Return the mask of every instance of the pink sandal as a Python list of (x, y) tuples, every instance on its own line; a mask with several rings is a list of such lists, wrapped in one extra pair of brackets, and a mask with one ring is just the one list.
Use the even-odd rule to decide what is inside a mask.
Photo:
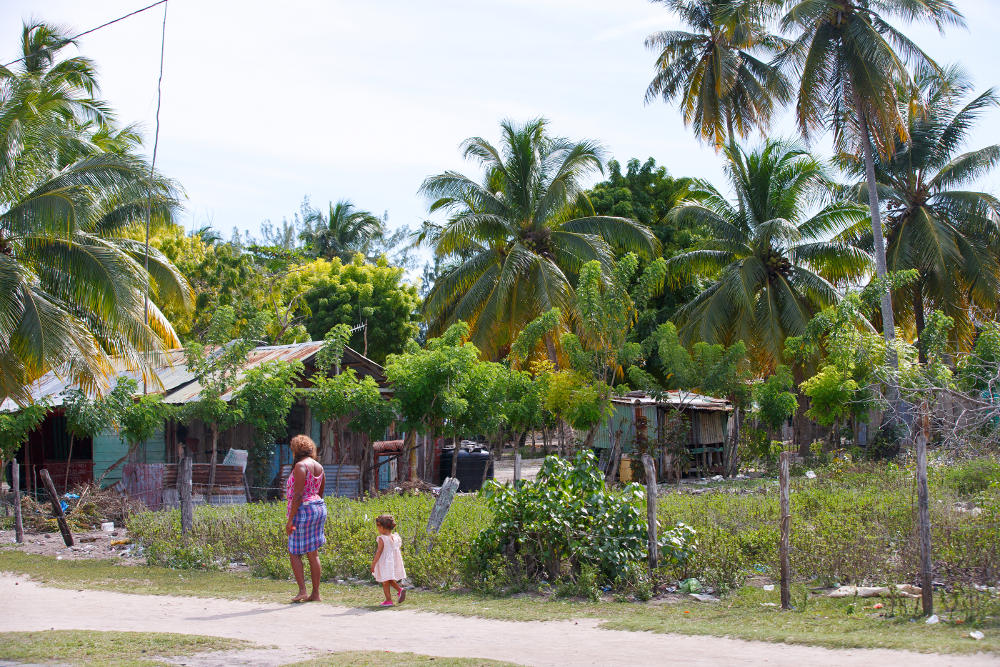
[(387, 600), (382, 602), (380, 606), (385, 607), (389, 607), (394, 606), (394, 602)]

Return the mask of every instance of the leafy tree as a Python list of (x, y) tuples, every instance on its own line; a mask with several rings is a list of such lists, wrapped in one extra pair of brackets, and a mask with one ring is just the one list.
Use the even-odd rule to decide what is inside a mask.
[(189, 312), (168, 308), (166, 312), (184, 339), (200, 339), (210, 328), (212, 315), (219, 306), (232, 306), (236, 315), (235, 327), (240, 330), (262, 313), (269, 313), (270, 321), (262, 335), (272, 344), (308, 341), (309, 336), (304, 324), (310, 312), (304, 298), (305, 293), (321, 280), (330, 269), (330, 263), (325, 260), (306, 261), (297, 253), (256, 246), (244, 248), (197, 233), (185, 236), (182, 227), (172, 226), (159, 231), (151, 242), (173, 261), (190, 282), (195, 292), (195, 309)]
[(203, 341), (193, 341), (185, 347), (186, 367), (202, 388), (198, 398), (185, 406), (183, 418), (187, 421), (199, 419), (209, 427), (211, 436), (211, 463), (209, 487), (214, 485), (218, 438), (218, 432), (227, 430), (238, 422), (240, 415), (237, 405), (231, 405), (222, 398), (239, 385), (243, 369), (250, 353), (256, 346), (259, 337), (266, 327), (267, 317), (261, 314), (245, 327), (242, 333), (237, 338), (235, 310), (228, 305), (216, 309)]
[[(24, 56), (15, 69), (0, 68), (0, 398), (10, 396), (23, 405), (30, 402), (26, 386), (55, 367), (87, 391), (101, 390), (112, 370), (111, 357), (148, 378), (154, 353), (178, 344), (175, 332), (156, 304), (186, 307), (191, 293), (181, 274), (158, 252), (146, 250), (125, 232), (146, 221), (149, 213), (154, 226), (171, 219), (178, 205), (175, 185), (158, 174), (150, 180), (149, 166), (138, 154), (139, 137), (133, 128), (116, 129), (108, 105), (94, 97), (97, 81), (92, 62), (82, 56), (60, 59), (61, 50), (73, 43), (58, 29), (39, 23), (25, 23), (21, 37)], [(147, 318), (144, 306), (144, 293), (150, 281), (152, 304)]]
[(331, 260), (338, 257), (342, 262), (348, 262), (358, 253), (366, 257), (371, 257), (370, 251), (375, 243), (383, 237), (385, 221), (367, 211), (358, 209), (351, 201), (345, 199), (330, 204), (326, 216), (319, 209), (313, 209), (307, 202), (303, 204), (303, 220), (305, 228), (302, 235), (307, 251), (314, 256)]
[(137, 383), (130, 379), (126, 378), (118, 381), (113, 389), (103, 397), (92, 398), (78, 388), (71, 389), (64, 392), (62, 402), (66, 424), (66, 430), (70, 436), (69, 451), (67, 457), (67, 467), (64, 479), (64, 488), (68, 485), (69, 467), (76, 438), (91, 438), (100, 433), (111, 428), (120, 429), (120, 418), (133, 403), (133, 394), (137, 387)]
[[(1000, 99), (991, 89), (964, 105), (962, 100), (972, 92), (972, 85), (961, 70), (954, 67), (941, 71), (927, 65), (918, 70), (913, 89), (903, 88), (898, 103), (908, 131), (908, 141), (897, 140), (890, 157), (876, 151), (873, 156), (876, 179), (885, 217), (887, 271), (917, 269), (921, 276), (908, 291), (896, 293), (892, 308), (898, 319), (911, 326), (920, 339), (925, 327), (925, 308), (938, 309), (955, 321), (956, 349), (967, 349), (971, 345), (977, 312), (994, 313), (1000, 302), (1000, 200), (992, 194), (963, 189), (1000, 163), (1000, 144), (958, 154), (979, 115), (1000, 103)], [(874, 249), (871, 225), (859, 221), (838, 237), (869, 252)], [(864, 161), (850, 159), (848, 165), (856, 176), (864, 176)], [(925, 349), (920, 345), (921, 361), (926, 361)]]
[[(662, 257), (669, 258), (688, 250), (705, 237), (706, 230), (697, 225), (670, 215), (674, 208), (689, 197), (692, 178), (672, 178), (664, 166), (657, 166), (653, 157), (641, 163), (636, 159), (628, 160), (624, 174), (617, 160), (608, 161), (608, 178), (586, 192), (596, 214), (633, 219), (649, 227), (660, 242)], [(669, 319), (679, 307), (695, 297), (694, 281), (674, 280), (659, 293), (651, 297), (646, 307), (638, 309), (634, 335), (639, 339), (647, 337), (655, 327)]]
[(134, 455), (136, 451), (158, 431), (162, 429), (165, 420), (171, 418), (177, 412), (174, 406), (164, 403), (160, 394), (148, 394), (136, 396), (138, 386), (135, 380), (128, 378), (121, 378), (114, 391), (114, 403), (108, 403), (109, 410), (117, 411), (111, 416), (113, 423), (117, 425), (118, 433), (122, 441), (128, 445), (126, 453), (108, 467), (95, 484), (99, 487), (108, 474)]
[(983, 326), (976, 338), (971, 354), (962, 359), (958, 367), (958, 382), (960, 387), (969, 392), (974, 392), (991, 397), (997, 396), (1000, 392), (997, 385), (1000, 380), (1000, 334), (1000, 323), (991, 322)]
[[(452, 214), (443, 228), (428, 237), (437, 257), (460, 259), (460, 265), (436, 281), (424, 304), (424, 314), (429, 323), (429, 335), (438, 335), (457, 320), (469, 322), (473, 341), (489, 359), (503, 356), (523, 326), (556, 306), (565, 318), (561, 328), (565, 330), (573, 310), (574, 294), (572, 283), (585, 262), (596, 260), (610, 269), (616, 249), (651, 255), (659, 244), (647, 227), (623, 218), (589, 214), (572, 218), (571, 212), (581, 205), (582, 181), (587, 175), (602, 168), (602, 149), (591, 141), (576, 142), (548, 135), (546, 122), (540, 118), (519, 126), (506, 120), (501, 123), (502, 142), (497, 147), (479, 136), (468, 139), (462, 144), (463, 157), (476, 160), (485, 170), (480, 182), (452, 170), (426, 178), (420, 190), (431, 199), (431, 212), (446, 211)], [(554, 345), (549, 346), (550, 355), (554, 355)]]
[(14, 458), (17, 452), (28, 439), (29, 435), (44, 420), (49, 408), (46, 403), (35, 403), (26, 406), (15, 412), (0, 412), (0, 470), (5, 470), (6, 462)]
[(692, 250), (669, 259), (668, 267), (675, 276), (700, 275), (709, 280), (702, 291), (676, 314), (683, 341), (732, 344), (741, 339), (748, 345), (757, 369), (767, 370), (780, 360), (786, 337), (801, 335), (813, 314), (838, 300), (835, 284), (863, 279), (869, 266), (868, 255), (845, 243), (825, 240), (836, 230), (865, 218), (864, 209), (850, 203), (833, 201), (811, 216), (805, 215), (809, 202), (825, 195), (830, 182), (822, 164), (798, 147), (772, 140), (750, 154), (735, 146), (726, 147), (727, 172), (742, 205), (731, 204), (720, 190), (703, 181), (694, 187), (692, 201), (674, 210), (678, 219), (695, 221), (709, 230), (709, 237)]
[(287, 417), (296, 400), (297, 392), (296, 383), (301, 375), (303, 366), (299, 361), (285, 362), (274, 361), (261, 364), (246, 371), (242, 384), (233, 397), (230, 409), (237, 415), (238, 421), (253, 428), (253, 446), (249, 448), (249, 462), (257, 480), (262, 485), (266, 482), (267, 466), (274, 453), (274, 444), (287, 433)]
[[(454, 425), (462, 418), (469, 406), (468, 385), (480, 357), (480, 351), (470, 342), (465, 342), (470, 330), (465, 322), (457, 322), (446, 330), (442, 337), (429, 339), (423, 350), (411, 341), (403, 354), (388, 355), (385, 367), (386, 377), (393, 387), (395, 412), (399, 415), (405, 429), (429, 435), (432, 440), (445, 429), (454, 434)], [(430, 473), (425, 469), (424, 476)]]
[(383, 363), (388, 355), (402, 353), (407, 342), (418, 334), (417, 317), (420, 303), (416, 288), (403, 282), (404, 269), (390, 266), (382, 257), (374, 264), (365, 263), (359, 254), (350, 263), (342, 264), (338, 258), (329, 263), (329, 269), (305, 295), (304, 300), (311, 314), (307, 324), (309, 333), (317, 340), (336, 325), (343, 324), (352, 327), (361, 324), (368, 325), (351, 336), (350, 345), (378, 363)]
[[(897, 138), (908, 140), (908, 130), (897, 105), (897, 87), (910, 85), (906, 62), (937, 68), (923, 51), (889, 22), (889, 18), (930, 21), (941, 30), (945, 24), (962, 25), (964, 20), (951, 0), (880, 0), (876, 3), (860, 0), (794, 0), (781, 23), (782, 31), (798, 33), (790, 46), (780, 57), (783, 62), (795, 66), (800, 73), (796, 114), (801, 133), (807, 138), (821, 128), (831, 128), (838, 151), (860, 153), (864, 162), (872, 230), (872, 245), (877, 278), (884, 279), (888, 272), (881, 217), (880, 198), (875, 167), (875, 154), (891, 155)], [(887, 342), (895, 338), (894, 319), (891, 297), (888, 292), (881, 297), (882, 330)]]
[(776, 368), (775, 373), (754, 386), (752, 392), (752, 399), (755, 406), (754, 416), (769, 429), (777, 430), (793, 415), (797, 406), (797, 401), (794, 393), (790, 390), (794, 388), (791, 372), (786, 366), (781, 365)]
[(693, 125), (698, 137), (720, 148), (726, 143), (733, 143), (737, 136), (746, 137), (752, 129), (767, 129), (776, 106), (782, 106), (790, 97), (790, 85), (786, 78), (769, 59), (787, 46), (787, 40), (769, 32), (766, 23), (768, 18), (767, 3), (759, 0), (658, 0), (674, 13), (691, 31), (665, 31), (652, 34), (646, 40), (646, 46), (658, 51), (655, 75), (646, 92), (646, 103), (661, 97), (667, 102), (677, 99), (686, 125)]

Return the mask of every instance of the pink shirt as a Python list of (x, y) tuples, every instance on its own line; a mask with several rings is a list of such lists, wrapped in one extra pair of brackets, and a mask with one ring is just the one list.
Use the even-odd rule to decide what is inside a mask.
[[(319, 493), (324, 473), (317, 476), (312, 473), (311, 469), (307, 469), (306, 474), (306, 479), (303, 491), (302, 504), (322, 499)], [(289, 476), (286, 483), (286, 488), (287, 514), (291, 516), (291, 510), (294, 493), (294, 467), (292, 472)]]

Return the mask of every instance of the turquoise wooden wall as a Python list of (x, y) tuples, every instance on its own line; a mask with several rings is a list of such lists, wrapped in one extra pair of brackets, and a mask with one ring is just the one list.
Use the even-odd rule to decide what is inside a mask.
[[(128, 447), (115, 431), (106, 431), (94, 437), (93, 442), (93, 476), (95, 483), (114, 462), (126, 454)], [(165, 447), (164, 434), (161, 428), (139, 451), (138, 461), (148, 463), (165, 463)], [(109, 486), (120, 480), (122, 466), (118, 466), (115, 470), (111, 471), (101, 484), (104, 486)]]

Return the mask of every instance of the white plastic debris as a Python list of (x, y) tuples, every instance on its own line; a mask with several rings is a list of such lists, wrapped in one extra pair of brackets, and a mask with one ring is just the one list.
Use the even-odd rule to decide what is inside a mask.
[(939, 617), (935, 614), (929, 617), (925, 622), (925, 623), (929, 625), (938, 624), (940, 621)]
[(103, 522), (101, 525), (101, 530), (105, 532), (112, 532), (116, 529), (113, 522)]
[(805, 472), (805, 477), (809, 479), (814, 479), (818, 476), (816, 474), (813, 470), (809, 470)]
[(969, 632), (969, 637), (975, 640), (982, 640), (984, 637), (984, 633), (978, 630), (974, 630)]
[(769, 585), (765, 585), (761, 588), (765, 591), (773, 591), (776, 587), (772, 584), (767, 584)]

